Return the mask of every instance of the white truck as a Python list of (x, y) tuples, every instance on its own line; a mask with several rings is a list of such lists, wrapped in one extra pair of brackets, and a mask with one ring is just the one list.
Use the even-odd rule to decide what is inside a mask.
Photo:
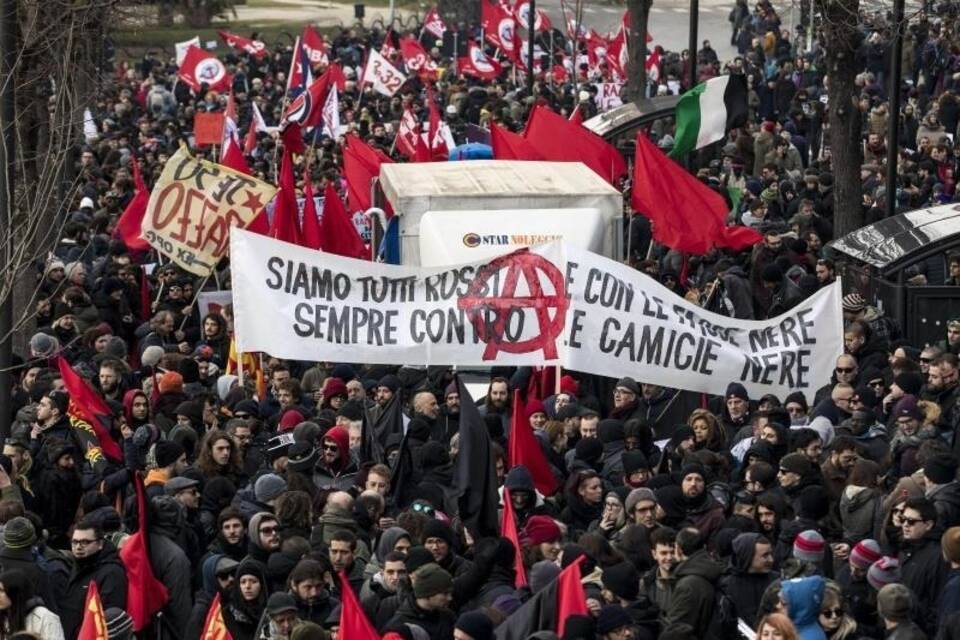
[(401, 264), (407, 265), (440, 266), (475, 261), (557, 239), (615, 259), (622, 257), (622, 194), (581, 163), (481, 160), (452, 162), (389, 164), (381, 165), (380, 185), (397, 218)]

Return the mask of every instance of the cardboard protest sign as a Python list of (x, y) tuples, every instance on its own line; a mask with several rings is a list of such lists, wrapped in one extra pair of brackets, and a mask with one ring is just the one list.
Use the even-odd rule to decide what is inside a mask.
[(835, 358), (843, 351), (840, 284), (825, 288), (781, 317), (765, 321), (741, 321), (713, 314), (677, 296), (651, 278), (617, 262), (569, 245), (554, 242), (472, 264), (440, 267), (407, 267), (365, 262), (314, 252), (235, 228), (231, 234), (233, 260), (233, 295), (236, 335), (241, 351), (265, 351), (282, 358), (410, 364), (477, 366), (508, 365), (555, 365), (609, 377), (631, 376), (641, 382), (722, 395), (730, 381), (741, 381), (753, 396), (801, 391), (809, 398), (829, 380)]
[(224, 112), (201, 112), (194, 115), (194, 135), (196, 146), (212, 144), (219, 144), (223, 141)]
[(260, 213), (277, 191), (274, 186), (218, 164), (194, 158), (182, 147), (168, 160), (160, 177), (153, 189), (143, 221), (141, 235), (152, 246), (189, 272), (203, 276), (208, 275), (229, 249), (229, 228), (234, 227), (245, 227)]

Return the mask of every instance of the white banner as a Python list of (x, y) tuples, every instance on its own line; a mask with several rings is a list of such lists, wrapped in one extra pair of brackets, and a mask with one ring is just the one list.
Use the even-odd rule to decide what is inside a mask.
[(580, 248), (556, 242), (467, 265), (424, 268), (371, 263), (315, 252), (235, 228), (231, 232), (234, 316), (239, 351), (262, 351), (278, 357), (302, 360), (474, 366), (509, 365), (554, 365), (610, 377), (631, 376), (640, 382), (721, 395), (732, 380), (742, 382), (754, 398), (770, 392), (781, 398), (800, 390), (811, 400), (816, 390), (828, 382), (837, 356), (843, 352), (840, 283), (824, 289), (782, 316), (768, 321), (739, 321), (703, 311), (636, 270)]
[(368, 84), (372, 84), (375, 91), (389, 97), (394, 96), (406, 81), (406, 76), (395, 67), (376, 50), (371, 48), (366, 66), (360, 81), (362, 87)]

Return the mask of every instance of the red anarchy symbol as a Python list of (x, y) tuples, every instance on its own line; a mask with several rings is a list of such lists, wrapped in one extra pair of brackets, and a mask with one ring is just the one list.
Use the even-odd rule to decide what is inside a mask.
[[(556, 340), (563, 330), (568, 303), (565, 291), (564, 276), (556, 266), (541, 256), (524, 249), (495, 259), (479, 268), (465, 295), (458, 300), (458, 308), (465, 310), (479, 338), (487, 344), (482, 357), (484, 361), (496, 359), (499, 351), (516, 354), (543, 351), (546, 360), (557, 359)], [(504, 336), (510, 313), (515, 309), (534, 308), (540, 331), (539, 335), (519, 342), (504, 341)], [(490, 290), (489, 281), (505, 267), (507, 272), (500, 298), (483, 295)], [(530, 292), (530, 297), (519, 297), (515, 295), (521, 273), (526, 281)], [(556, 293), (544, 296), (539, 277), (541, 271)], [(492, 323), (486, 321), (490, 311), (495, 318)], [(551, 320), (548, 312), (551, 308), (557, 310)]]

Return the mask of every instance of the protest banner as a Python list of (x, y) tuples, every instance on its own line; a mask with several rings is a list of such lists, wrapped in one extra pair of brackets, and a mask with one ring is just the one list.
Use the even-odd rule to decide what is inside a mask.
[(624, 84), (616, 82), (608, 82), (604, 83), (596, 83), (595, 85), (597, 92), (594, 98), (599, 111), (604, 112), (620, 106), (623, 104), (620, 93)]
[(199, 146), (211, 144), (220, 144), (223, 139), (223, 132), (225, 121), (223, 112), (209, 112), (205, 113), (197, 113), (194, 117), (194, 132), (195, 144)]
[(232, 302), (232, 296), (230, 290), (217, 290), (215, 291), (204, 291), (199, 294), (197, 304), (200, 318), (204, 318), (207, 314), (214, 313), (223, 314), (223, 308)]
[(801, 391), (811, 400), (817, 389), (829, 381), (835, 358), (843, 351), (840, 283), (827, 287), (779, 318), (763, 321), (741, 321), (713, 314), (677, 296), (651, 278), (618, 262), (570, 245), (550, 243), (472, 264), (442, 267), (403, 267), (354, 260), (313, 252), (237, 229), (231, 233), (232, 252), (245, 259), (233, 261), (233, 296), (236, 334), (240, 351), (263, 351), (282, 358), (400, 364), (479, 366), (553, 365), (610, 377), (631, 376), (641, 382), (722, 395), (730, 381), (739, 381), (755, 396)]
[(141, 235), (152, 246), (189, 272), (202, 276), (207, 276), (229, 248), (229, 227), (245, 227), (260, 213), (277, 191), (274, 186), (218, 164), (194, 158), (182, 147), (168, 160), (160, 177), (153, 189), (142, 224)]

